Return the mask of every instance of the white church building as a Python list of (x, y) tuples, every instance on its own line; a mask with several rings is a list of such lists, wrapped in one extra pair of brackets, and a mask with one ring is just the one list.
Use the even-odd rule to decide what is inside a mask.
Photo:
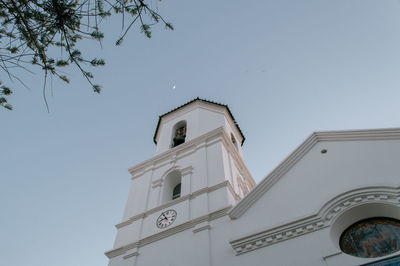
[(253, 179), (243, 160), (241, 147), (245, 139), (228, 106), (198, 98), (160, 116), (154, 138), (156, 149), (154, 157), (128, 169), (133, 179), (122, 220), (117, 226), (117, 234), (113, 248), (105, 253), (109, 260), (109, 266), (215, 266), (302, 265), (306, 266), (321, 265), (335, 266), (354, 265), (400, 265), (400, 129), (315, 132), (302, 143), (280, 164), (257, 185)]

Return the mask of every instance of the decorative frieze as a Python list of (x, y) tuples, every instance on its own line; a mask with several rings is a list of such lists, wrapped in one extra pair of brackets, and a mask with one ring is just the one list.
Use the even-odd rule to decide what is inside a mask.
[(275, 227), (267, 229), (263, 231), (234, 240), (230, 242), (237, 255), (238, 255), (280, 242), (285, 240), (316, 231), (329, 226), (335, 218), (345, 211), (355, 206), (370, 203), (394, 203), (399, 204), (400, 188), (380, 187), (370, 187), (350, 191), (335, 198), (329, 201), (315, 214)]

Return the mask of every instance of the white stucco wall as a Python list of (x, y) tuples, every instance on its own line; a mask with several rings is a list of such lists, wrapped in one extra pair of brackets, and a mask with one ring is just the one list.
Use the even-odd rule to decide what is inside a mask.
[(219, 127), (224, 127), (228, 135), (233, 134), (238, 143), (238, 152), (242, 157), (242, 151), (240, 143), (241, 143), (243, 139), (230, 116), (229, 115), (225, 107), (220, 106), (199, 101), (196, 101), (172, 113), (167, 115), (161, 119), (156, 138), (157, 142), (156, 150), (156, 154), (159, 154), (168, 150), (171, 148), (171, 144), (174, 132), (173, 131), (174, 125), (182, 121), (186, 121), (187, 125), (186, 137), (185, 142), (192, 140)]
[[(325, 202), (346, 191), (362, 187), (385, 185), (392, 186), (400, 186), (400, 167), (399, 163), (400, 153), (400, 140), (385, 140), (383, 141), (355, 141), (333, 142), (322, 142), (317, 144), (266, 193), (264, 194), (263, 199), (255, 203), (241, 218), (247, 223), (251, 224), (254, 229), (271, 226), (285, 222), (316, 212)], [(263, 224), (256, 224), (259, 219), (264, 219)], [(326, 155), (321, 153), (321, 149), (327, 149)]]
[[(221, 209), (234, 205), (237, 201), (228, 188), (226, 182), (230, 182), (232, 173), (238, 172), (234, 163), (230, 163), (222, 154), (228, 150), (221, 138), (223, 131), (218, 131), (208, 140), (206, 139), (197, 143), (198, 145), (182, 144), (175, 153), (174, 150), (165, 156), (161, 155), (162, 158), (150, 160), (147, 167), (140, 168), (137, 174), (134, 174), (129, 195), (122, 222), (118, 227), (117, 235), (114, 245), (114, 249), (127, 245), (139, 240), (161, 232), (155, 225), (157, 218), (163, 211), (173, 208), (178, 214), (173, 226), (178, 226)], [(166, 184), (164, 179), (170, 172), (175, 170), (182, 171), (181, 188), (181, 197), (176, 200), (163, 201), (163, 188)]]
[[(334, 133), (310, 138), (260, 184), (268, 184), (269, 179), (275, 181), (261, 190), (256, 188), (238, 204), (238, 198), (246, 196), (239, 186), (239, 178), (250, 183), (254, 182), (243, 162), (240, 149), (235, 148), (230, 140), (230, 134), (238, 134), (224, 108), (195, 103), (166, 116), (160, 124), (156, 156), (130, 169), (133, 178), (131, 188), (122, 222), (118, 226), (118, 231), (113, 250), (107, 253), (110, 258), (110, 266), (134, 266), (171, 265), (177, 266), (264, 265), (322, 265), (335, 266), (364, 264), (381, 258), (368, 259), (355, 257), (342, 253), (338, 244), (339, 236), (347, 226), (361, 219), (382, 216), (400, 219), (400, 130), (384, 132), (369, 131), (338, 134)], [(181, 198), (166, 202), (162, 198), (164, 179), (174, 169), (182, 172), (182, 185)], [(170, 144), (173, 125), (182, 120), (186, 120), (188, 129), (185, 143), (171, 149)], [(174, 209), (178, 216), (172, 225), (164, 229), (157, 228), (155, 223), (160, 214), (167, 209)], [(233, 215), (228, 212), (246, 206), (239, 214)], [(400, 255), (399, 251), (388, 256)]]

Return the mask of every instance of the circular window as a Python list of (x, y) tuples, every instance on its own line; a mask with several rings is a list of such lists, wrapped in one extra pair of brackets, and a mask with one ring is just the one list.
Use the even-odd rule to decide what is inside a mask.
[(340, 247), (343, 252), (357, 257), (370, 258), (384, 256), (400, 250), (400, 221), (395, 219), (379, 217), (362, 220), (353, 224), (344, 231), (340, 238)]

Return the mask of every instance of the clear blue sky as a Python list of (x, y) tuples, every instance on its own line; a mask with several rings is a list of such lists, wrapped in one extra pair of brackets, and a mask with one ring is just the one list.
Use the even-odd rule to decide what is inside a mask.
[(118, 21), (110, 20), (105, 30), (107, 37), (102, 47), (91, 43), (84, 46), (91, 54), (105, 57), (107, 65), (95, 71), (96, 80), (103, 85), (103, 92), (96, 96), (77, 72), (70, 70), (72, 81), (69, 85), (53, 80), (53, 97), (49, 93), (50, 115), (46, 111), (41, 94), (42, 76), (25, 73), (24, 77), (31, 89), (19, 89), (9, 98), (15, 109), (11, 112), (0, 110), (1, 131), (0, 176), (0, 205), (1, 209), (0, 234), (1, 266), (92, 266), (107, 265), (108, 260), (102, 253), (112, 247), (116, 231), (113, 226), (121, 221), (130, 183), (128, 168), (154, 155), (155, 147), (152, 140), (158, 116), (198, 96), (207, 99), (228, 104), (247, 139), (244, 145), (244, 159), (257, 182), (265, 176), (313, 131), (330, 130), (400, 127), (400, 2), (395, 0), (307, 0), (189, 1), (165, 0), (153, 2), (164, 16), (174, 24), (176, 31), (166, 31), (161, 27), (154, 30), (152, 39), (148, 40), (138, 32), (131, 32), (120, 48), (113, 45), (120, 31)]

